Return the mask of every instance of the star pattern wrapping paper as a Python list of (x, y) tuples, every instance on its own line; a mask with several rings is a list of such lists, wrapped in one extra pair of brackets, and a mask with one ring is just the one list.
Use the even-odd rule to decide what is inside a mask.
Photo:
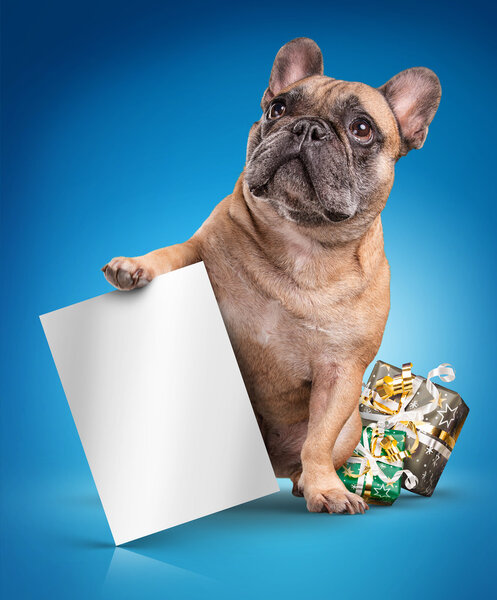
[[(424, 415), (424, 420), (416, 426), (419, 444), (410, 457), (405, 459), (404, 464), (405, 468), (410, 470), (417, 478), (418, 482), (410, 491), (425, 496), (432, 495), (446, 465), (469, 412), (469, 408), (457, 392), (436, 384), (440, 395), (439, 401), (430, 412)], [(426, 378), (414, 375), (412, 392), (404, 399), (403, 403), (407, 411), (419, 409), (434, 401), (426, 385)], [(377, 382), (386, 376), (397, 377), (402, 374), (402, 369), (378, 360), (371, 374), (366, 387), (374, 390)], [(377, 415), (381, 413), (369, 406), (361, 404), (360, 409), (363, 426), (372, 422), (372, 415)], [(407, 449), (412, 448), (412, 440), (407, 439)], [(404, 476), (401, 486), (406, 489)]]

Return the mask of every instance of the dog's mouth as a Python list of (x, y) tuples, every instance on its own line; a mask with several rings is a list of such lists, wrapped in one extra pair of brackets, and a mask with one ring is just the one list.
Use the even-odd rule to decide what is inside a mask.
[(353, 216), (344, 213), (331, 211), (326, 209), (323, 210), (324, 214), (330, 221), (335, 222), (341, 222), (351, 218)]
[[(341, 222), (351, 218), (353, 216), (351, 215), (340, 212), (333, 211), (325, 208), (323, 208), (321, 212), (325, 218), (334, 223)], [(256, 187), (252, 189), (249, 188), (252, 195), (258, 198), (263, 198), (268, 196), (269, 190), (269, 182), (264, 184)]]
[(267, 182), (261, 185), (254, 187), (250, 187), (249, 185), (250, 192), (256, 197), (262, 197), (268, 193), (268, 187), (269, 181), (267, 181)]
[[(300, 156), (296, 157), (292, 155), (287, 158), (284, 162), (280, 161), (273, 173), (262, 184), (248, 185), (250, 191), (253, 196), (260, 199), (271, 201), (274, 195), (274, 192), (272, 184), (278, 171), (286, 166), (295, 159), (297, 159), (305, 175), (306, 184), (309, 189), (310, 195), (314, 196), (314, 201), (310, 201), (315, 208), (319, 208), (318, 213), (328, 221), (334, 223), (342, 222), (352, 218), (353, 214), (346, 213), (339, 210), (334, 210), (329, 207), (330, 202), (323, 198), (318, 188), (314, 183), (304, 162)], [(290, 212), (294, 213), (298, 212), (295, 206), (291, 206)]]

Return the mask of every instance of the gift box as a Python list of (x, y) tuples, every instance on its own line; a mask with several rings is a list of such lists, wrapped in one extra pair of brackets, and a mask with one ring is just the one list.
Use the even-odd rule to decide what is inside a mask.
[(378, 361), (361, 396), (360, 409), (363, 426), (374, 423), (386, 428), (404, 431), (406, 435), (406, 449), (410, 455), (405, 459), (404, 466), (416, 476), (417, 484), (410, 488), (403, 481), (402, 486), (420, 495), (431, 496), (437, 484), (454, 447), (469, 411), (468, 407), (458, 393), (432, 382), (431, 378), (437, 376), (445, 382), (454, 380), (455, 374), (450, 365), (444, 364), (430, 371), (426, 379), (412, 374), (412, 363), (405, 363), (401, 369), (384, 362)]
[(344, 466), (337, 470), (338, 475), (348, 489), (363, 497), (365, 501), (371, 504), (392, 504), (400, 494), (402, 476), (406, 477), (409, 485), (415, 486), (417, 482), (414, 476), (403, 468), (403, 462), (407, 454), (405, 450), (406, 433), (402, 431), (385, 430), (381, 427), (370, 425), (363, 428), (360, 442), (356, 448), (353, 455)]

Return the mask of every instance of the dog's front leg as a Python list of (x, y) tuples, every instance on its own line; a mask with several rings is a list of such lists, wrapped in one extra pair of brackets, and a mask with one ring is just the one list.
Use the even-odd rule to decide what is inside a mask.
[(105, 276), (110, 283), (120, 290), (129, 290), (144, 286), (157, 276), (167, 272), (187, 266), (201, 260), (199, 248), (199, 240), (194, 236), (189, 240), (183, 243), (159, 249), (142, 256), (134, 257), (116, 257), (102, 268)]
[[(310, 400), (308, 433), (302, 449), (302, 473), (298, 485), (305, 497), (309, 512), (336, 512), (363, 513), (368, 507), (361, 497), (348, 491), (338, 476), (335, 469), (340, 463), (351, 455), (360, 438), (360, 420), (354, 418), (353, 412), (358, 410), (362, 378), (365, 369), (353, 363), (345, 365), (322, 365), (317, 367), (314, 374)], [(342, 457), (337, 461), (337, 455)]]

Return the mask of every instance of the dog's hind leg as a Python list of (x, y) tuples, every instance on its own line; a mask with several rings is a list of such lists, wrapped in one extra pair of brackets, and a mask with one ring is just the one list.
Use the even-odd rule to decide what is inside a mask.
[(290, 477), (291, 480), (293, 484), (292, 491), (293, 496), (302, 497), (304, 496), (303, 492), (299, 486), (299, 481), (302, 474), (302, 470), (298, 470), (293, 473)]

